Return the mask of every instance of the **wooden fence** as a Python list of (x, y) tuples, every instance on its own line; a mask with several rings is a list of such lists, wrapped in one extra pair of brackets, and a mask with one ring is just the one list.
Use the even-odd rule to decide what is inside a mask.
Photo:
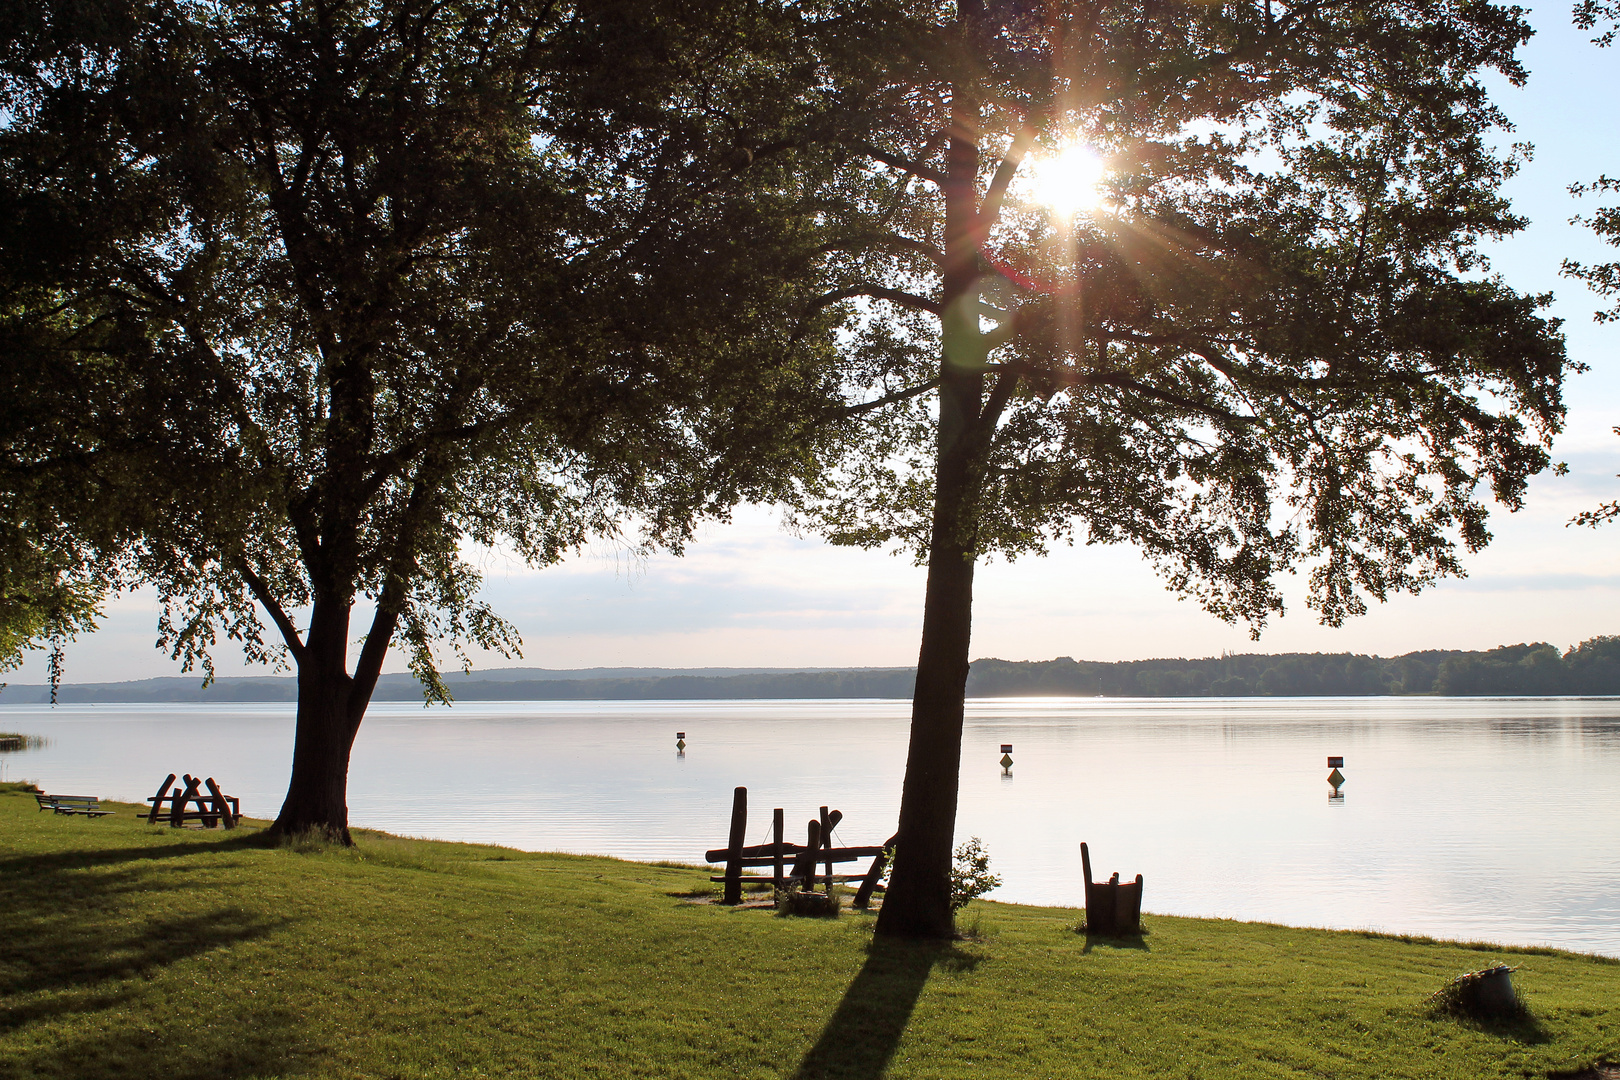
[[(819, 878), (829, 896), (835, 883), (861, 881), (854, 903), (857, 908), (866, 909), (885, 869), (893, 838), (879, 846), (832, 847), (832, 831), (842, 820), (842, 812), (821, 806), (818, 818), (808, 819), (806, 841), (802, 846), (784, 840), (784, 811), (780, 808), (773, 810), (773, 840), (767, 844), (745, 845), (747, 814), (747, 787), (736, 787), (728, 846), (707, 851), (704, 858), (711, 863), (725, 861), (725, 872), (710, 879), (725, 885), (722, 903), (740, 904), (744, 881), (770, 882), (777, 891), (794, 885), (812, 891)], [(867, 858), (874, 860), (865, 872), (858, 874), (835, 874), (834, 864), (854, 862)], [(744, 868), (772, 868), (772, 877), (743, 877)]]

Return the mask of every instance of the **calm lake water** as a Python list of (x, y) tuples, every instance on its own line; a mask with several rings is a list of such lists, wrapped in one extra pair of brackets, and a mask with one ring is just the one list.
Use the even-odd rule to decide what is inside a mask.
[[(1620, 955), (1620, 700), (1616, 699), (1000, 699), (971, 701), (964, 747), (959, 836), (981, 836), (1004, 883), (996, 900), (1080, 906), (1080, 841), (1089, 842), (1095, 871), (1145, 875), (1144, 907), (1149, 911), (1533, 944)], [(784, 807), (795, 840), (821, 803), (843, 810), (842, 843), (877, 843), (894, 831), (906, 747), (908, 703), (883, 701), (471, 702), (447, 710), (400, 704), (374, 705), (357, 740), (349, 785), (352, 823), (412, 835), (653, 860), (700, 861), (704, 849), (725, 844), (734, 785), (750, 788), (749, 843), (769, 840), (772, 807)], [(172, 771), (214, 775), (252, 816), (274, 816), (284, 793), (293, 738), (290, 705), (0, 707), (0, 728), (47, 736), (45, 749), (1, 755), (7, 779), (31, 778), (50, 791), (141, 801)], [(1343, 800), (1330, 800), (1326, 756), (1345, 756)], [(997, 764), (1002, 742), (1014, 746), (1010, 773)], [(684, 756), (673, 747), (677, 730), (688, 733)]]

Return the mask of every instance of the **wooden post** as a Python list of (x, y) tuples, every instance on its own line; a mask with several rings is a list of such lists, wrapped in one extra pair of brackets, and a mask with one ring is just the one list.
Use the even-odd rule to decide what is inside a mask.
[(816, 853), (820, 848), (820, 821), (811, 818), (807, 824), (807, 840), (805, 846), (797, 856), (789, 874), (791, 878), (798, 879), (807, 884), (814, 884)]
[(854, 898), (853, 905), (857, 910), (866, 910), (875, 887), (882, 876), (888, 860), (888, 852), (898, 837), (892, 837), (884, 843), (883, 848), (874, 859)]
[(170, 827), (181, 827), (186, 806), (196, 795), (200, 783), (198, 779), (186, 774), (183, 778), (186, 785), (183, 791), (175, 795), (170, 814)]
[(779, 891), (784, 888), (784, 813), (782, 808), (776, 808), (773, 812), (773, 880), (774, 888)]
[[(832, 827), (833, 823), (830, 819), (829, 809), (826, 805), (819, 808), (821, 825), (821, 847), (825, 850), (830, 852)], [(825, 862), (824, 871), (825, 877), (824, 881), (826, 894), (831, 897), (833, 893), (833, 864), (829, 856)]]
[(205, 796), (200, 787), (196, 800), (200, 812), (204, 815), (201, 819), (202, 826), (210, 829), (216, 826), (218, 819), (212, 791), (217, 789), (214, 779), (209, 777), (202, 784), (209, 789), (209, 794)]
[(170, 773), (163, 782), (152, 801), (153, 805), (147, 817), (147, 824), (155, 824), (165, 797), (176, 778), (176, 774)]
[(723, 903), (733, 905), (741, 903), (742, 847), (745, 839), (747, 815), (747, 789), (744, 785), (735, 788), (728, 849), (728, 858), (725, 878)]
[(234, 828), (236, 823), (231, 808), (221, 790), (213, 778), (209, 777), (205, 782), (211, 796), (211, 800), (218, 814), (226, 829)]

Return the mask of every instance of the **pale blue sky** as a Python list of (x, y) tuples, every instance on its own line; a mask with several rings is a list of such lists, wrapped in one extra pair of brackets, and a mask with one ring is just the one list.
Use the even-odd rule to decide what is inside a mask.
[[(1600, 326), (1590, 320), (1598, 298), (1557, 274), (1563, 257), (1599, 262), (1620, 255), (1566, 220), (1584, 207), (1566, 193), (1569, 184), (1620, 170), (1620, 49), (1598, 50), (1569, 25), (1567, 3), (1532, 11), (1538, 34), (1524, 54), (1532, 78), (1523, 90), (1500, 84), (1497, 97), (1519, 128), (1513, 138), (1535, 143), (1535, 158), (1508, 188), (1517, 209), (1533, 221), (1526, 233), (1495, 249), (1495, 269), (1520, 290), (1555, 292), (1572, 354), (1592, 367), (1568, 384), (1569, 428), (1554, 449), (1572, 473), (1534, 481), (1526, 511), (1493, 518), (1496, 542), (1468, 562), (1470, 576), (1390, 603), (1338, 630), (1323, 629), (1299, 603), (1267, 629), (1259, 643), (1171, 596), (1132, 550), (1082, 547), (982, 569), (978, 580), (973, 657), (1127, 659), (1242, 651), (1356, 651), (1390, 655), (1421, 648), (1487, 648), (1516, 641), (1547, 640), (1564, 647), (1597, 634), (1620, 633), (1620, 525), (1597, 531), (1564, 527), (1574, 512), (1620, 495), (1620, 441), (1610, 430), (1620, 419), (1620, 324)], [(601, 544), (551, 569), (532, 571), (491, 558), (486, 594), (525, 636), (524, 660), (490, 663), (561, 667), (638, 665), (671, 666), (907, 665), (915, 661), (924, 578), (907, 560), (878, 552), (842, 550), (781, 532), (770, 508), (744, 508), (732, 524), (707, 527), (685, 557), (633, 563)], [(154, 649), (155, 608), (149, 596), (135, 595), (114, 603), (100, 632), (69, 647), (69, 681), (105, 681), (174, 673), (178, 667)], [(5, 677), (12, 682), (42, 682), (43, 665), (37, 658)], [(221, 648), (217, 661), (222, 675), (245, 671), (233, 649)]]

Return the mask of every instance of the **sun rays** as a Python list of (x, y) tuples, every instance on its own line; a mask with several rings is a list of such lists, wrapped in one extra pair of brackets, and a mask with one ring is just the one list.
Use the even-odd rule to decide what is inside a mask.
[(1109, 162), (1091, 146), (1080, 141), (1061, 146), (1048, 153), (1033, 157), (1028, 161), (1021, 186), (1029, 199), (1044, 206), (1062, 218), (1093, 214), (1108, 206), (1107, 181), (1111, 172)]

